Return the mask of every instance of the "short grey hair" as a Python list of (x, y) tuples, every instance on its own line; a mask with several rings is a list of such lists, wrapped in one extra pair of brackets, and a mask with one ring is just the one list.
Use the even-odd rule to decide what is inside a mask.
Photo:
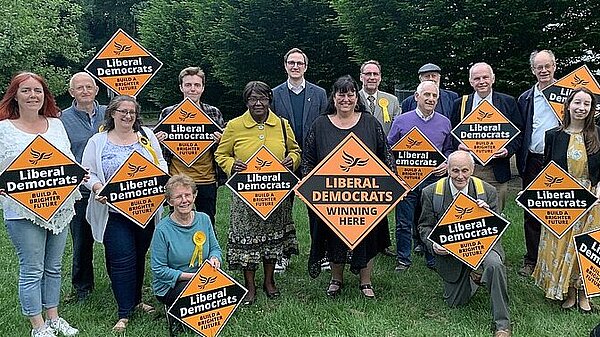
[(538, 51), (536, 50), (534, 50), (530, 55), (530, 65), (532, 69), (534, 66), (534, 60), (536, 56), (540, 53), (544, 52), (548, 54), (550, 56), (553, 63), (554, 64), (556, 64), (556, 59), (554, 53), (550, 50), (546, 49)]
[(469, 78), (471, 78), (473, 69), (478, 66), (486, 66), (489, 70), (491, 74), (491, 77), (494, 78), (495, 76), (493, 69), (488, 63), (484, 62), (480, 62), (473, 64), (469, 70)]
[(439, 96), (439, 89), (437, 85), (434, 81), (428, 80), (427, 80), (419, 83), (415, 92), (420, 95), (421, 94), (423, 90), (425, 85), (430, 84), (434, 86), (435, 87), (438, 94)]

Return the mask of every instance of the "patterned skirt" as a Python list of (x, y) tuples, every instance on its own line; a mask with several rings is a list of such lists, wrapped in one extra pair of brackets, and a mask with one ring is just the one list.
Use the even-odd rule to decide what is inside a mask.
[(234, 270), (256, 270), (263, 259), (274, 262), (284, 256), (288, 257), (294, 254), (298, 255), (298, 244), (295, 227), (292, 217), (292, 204), (290, 198), (286, 198), (278, 208), (272, 212), (268, 220), (263, 220), (237, 196), (233, 195), (230, 210), (230, 224), (228, 238), (227, 258), (229, 269)]

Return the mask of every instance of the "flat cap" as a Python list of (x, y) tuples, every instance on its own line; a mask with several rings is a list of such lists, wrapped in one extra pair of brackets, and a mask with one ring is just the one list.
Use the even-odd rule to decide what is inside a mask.
[(428, 63), (419, 68), (418, 73), (419, 75), (423, 73), (430, 72), (436, 72), (441, 73), (441, 68), (438, 66), (432, 63)]

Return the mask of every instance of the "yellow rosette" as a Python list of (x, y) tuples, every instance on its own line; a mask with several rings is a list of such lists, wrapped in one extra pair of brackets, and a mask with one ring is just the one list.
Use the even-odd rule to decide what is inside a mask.
[(206, 236), (202, 231), (198, 231), (194, 233), (193, 238), (193, 242), (195, 246), (195, 249), (192, 255), (190, 262), (189, 267), (194, 267), (195, 265), (196, 259), (198, 262), (198, 266), (200, 266), (202, 262), (202, 258), (203, 254), (202, 251), (203, 245), (206, 241)]
[(382, 108), (383, 117), (383, 121), (386, 123), (390, 123), (392, 121), (391, 120), (388, 109), (389, 103), (388, 99), (387, 99), (383, 97), (378, 100), (378, 101), (379, 106)]

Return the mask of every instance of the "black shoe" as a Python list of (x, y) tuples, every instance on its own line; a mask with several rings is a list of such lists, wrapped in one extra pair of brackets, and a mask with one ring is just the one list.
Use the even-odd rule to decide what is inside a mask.
[(333, 297), (337, 296), (341, 292), (342, 286), (343, 285), (342, 281), (334, 279), (331, 279), (328, 287), (326, 291), (326, 293), (329, 297)]

